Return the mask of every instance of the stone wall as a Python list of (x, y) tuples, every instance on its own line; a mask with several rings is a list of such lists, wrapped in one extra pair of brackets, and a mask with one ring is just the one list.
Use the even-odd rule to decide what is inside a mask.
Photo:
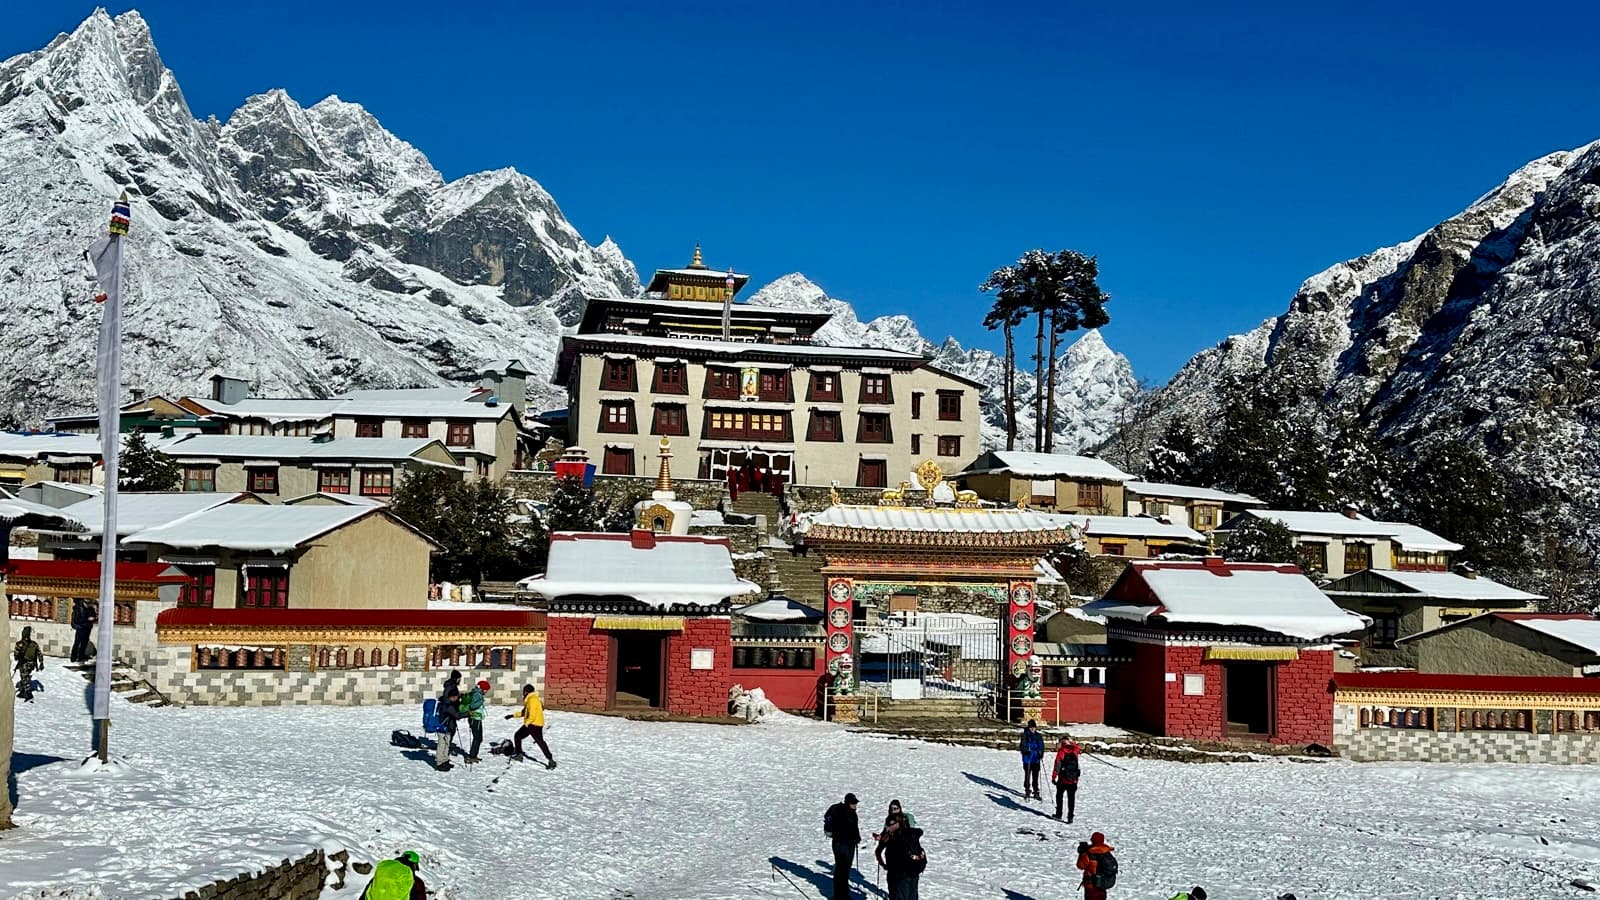
[(1275, 731), (1272, 742), (1290, 744), (1331, 743), (1333, 739), (1333, 694), (1330, 685), (1333, 669), (1333, 652), (1325, 650), (1300, 650), (1299, 659), (1275, 664)]
[[(656, 480), (655, 475), (614, 476), (597, 474), (593, 480), (593, 490), (596, 497), (614, 507), (629, 506), (641, 499), (648, 498), (655, 488)], [(505, 478), (505, 486), (516, 498), (547, 501), (553, 492), (557, 478), (552, 471), (513, 470)], [(673, 477), (673, 489), (679, 500), (690, 503), (695, 509), (717, 509), (727, 489), (723, 482)]]
[(321, 896), (330, 872), (330, 861), (336, 885), (343, 887), (346, 874), (346, 854), (343, 850), (329, 856), (320, 849), (297, 859), (285, 859), (280, 864), (262, 871), (219, 881), (185, 893), (174, 900), (316, 900)]
[[(1600, 732), (1549, 733), (1547, 713), (1538, 719), (1534, 731), (1447, 731), (1424, 728), (1360, 727), (1359, 705), (1340, 702), (1334, 708), (1334, 746), (1344, 757), (1357, 761), (1380, 761), (1489, 763), (1600, 764)], [(1435, 710), (1434, 717), (1438, 722), (1447, 722), (1454, 718), (1455, 709)]]

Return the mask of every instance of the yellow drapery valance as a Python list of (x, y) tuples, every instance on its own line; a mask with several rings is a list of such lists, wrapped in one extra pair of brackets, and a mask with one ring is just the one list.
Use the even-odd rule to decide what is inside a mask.
[(684, 619), (680, 617), (646, 616), (597, 616), (594, 620), (594, 628), (612, 630), (677, 631), (682, 631), (684, 627)]
[(1207, 648), (1205, 660), (1274, 661), (1298, 660), (1299, 650), (1293, 647), (1238, 647), (1215, 646)]

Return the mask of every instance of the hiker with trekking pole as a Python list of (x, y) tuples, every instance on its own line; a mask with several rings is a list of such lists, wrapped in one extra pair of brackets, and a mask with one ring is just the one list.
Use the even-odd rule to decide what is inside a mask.
[(859, 801), (854, 793), (847, 793), (843, 801), (829, 807), (824, 816), (824, 831), (831, 841), (834, 858), (833, 885), (832, 900), (850, 900), (849, 883), (861, 837), (856, 809)]

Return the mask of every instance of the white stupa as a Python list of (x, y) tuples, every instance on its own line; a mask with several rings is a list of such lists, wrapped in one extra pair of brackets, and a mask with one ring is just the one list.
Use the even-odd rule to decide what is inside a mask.
[(688, 534), (693, 508), (691, 504), (677, 499), (671, 485), (670, 464), (671, 455), (669, 438), (662, 436), (659, 446), (660, 465), (657, 484), (649, 500), (642, 501), (634, 506), (635, 527), (660, 534), (681, 535)]

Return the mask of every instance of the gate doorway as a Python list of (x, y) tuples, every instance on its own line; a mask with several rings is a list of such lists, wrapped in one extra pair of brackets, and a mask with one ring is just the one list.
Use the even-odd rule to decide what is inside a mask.
[(999, 621), (982, 625), (944, 623), (935, 616), (914, 616), (905, 621), (855, 625), (855, 666), (860, 692), (895, 701), (950, 700), (970, 703), (976, 699), (979, 710), (992, 712), (999, 687), (1003, 684)]
[(664, 634), (649, 632), (620, 632), (613, 637), (612, 706), (616, 708), (663, 708), (665, 699)]
[(744, 468), (747, 464), (754, 469), (778, 475), (784, 484), (793, 481), (793, 454), (789, 451), (769, 451), (754, 446), (741, 449), (715, 448), (701, 451), (699, 478), (717, 481), (727, 481), (729, 472)]
[(1272, 665), (1264, 663), (1230, 662), (1224, 664), (1224, 701), (1225, 735), (1230, 738), (1269, 739), (1274, 725), (1273, 692), (1274, 671)]

